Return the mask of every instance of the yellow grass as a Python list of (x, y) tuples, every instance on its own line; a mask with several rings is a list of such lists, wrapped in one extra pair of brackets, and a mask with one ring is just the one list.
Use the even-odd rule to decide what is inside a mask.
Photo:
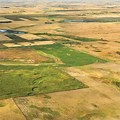
[(22, 46), (17, 44), (11, 43), (6, 43), (2, 45), (5, 45), (3, 46), (10, 47), (17, 47)]
[(0, 41), (11, 41), (13, 40), (3, 34), (0, 34)]
[(24, 116), (14, 102), (13, 99), (7, 99), (5, 100), (0, 100), (0, 104), (3, 104), (5, 106), (1, 107), (0, 108), (0, 120), (8, 120), (6, 119), (13, 120), (26, 120)]
[(43, 37), (36, 36), (38, 35), (28, 34), (18, 34), (20, 35), (16, 35), (24, 39), (29, 40), (41, 39)]

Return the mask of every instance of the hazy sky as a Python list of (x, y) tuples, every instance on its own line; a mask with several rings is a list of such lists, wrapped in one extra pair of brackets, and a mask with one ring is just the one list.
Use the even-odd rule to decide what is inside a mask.
[[(106, 1), (104, 2), (108, 1), (115, 2), (120, 2), (120, 0), (43, 0), (46, 1), (80, 1), (84, 2), (82, 1), (89, 2), (93, 2)], [(18, 1), (16, 2), (27, 1), (42, 1), (40, 0), (0, 0), (0, 1), (5, 2), (11, 2)]]
[(120, 0), (0, 0), (0, 2), (23, 2), (23, 3), (27, 2), (31, 2), (35, 1), (33, 2), (44, 1), (49, 1), (54, 2), (52, 1), (58, 2), (62, 2), (60, 1), (64, 2), (68, 2), (72, 1), (72, 2), (76, 1), (80, 2), (84, 3), (82, 2), (87, 3), (99, 3), (97, 4), (104, 3), (115, 3), (120, 4)]

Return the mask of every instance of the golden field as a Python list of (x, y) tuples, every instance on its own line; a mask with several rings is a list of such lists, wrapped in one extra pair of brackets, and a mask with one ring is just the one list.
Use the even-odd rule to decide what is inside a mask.
[[(28, 7), (20, 6), (15, 6), (15, 4), (11, 4), (8, 8), (0, 7), (0, 21), (12, 21), (9, 23), (0, 23), (0, 30), (9, 30), (6, 32), (0, 32), (0, 72), (3, 72), (7, 75), (16, 69), (22, 69), (22, 67), (30, 68), (31, 73), (33, 70), (31, 66), (37, 67), (35, 66), (48, 66), (48, 70), (51, 66), (56, 69), (61, 71), (61, 79), (67, 75), (73, 78), (78, 81), (83, 83), (89, 87), (82, 89), (72, 89), (64, 91), (60, 91), (50, 92), (42, 94), (32, 94), (24, 96), (20, 96), (4, 99), (1, 96), (0, 105), (0, 120), (71, 120), (120, 120), (120, 51), (120, 11), (119, 4), (105, 4), (101, 5), (80, 3), (71, 2), (70, 4), (64, 3), (56, 3), (52, 2), (48, 3), (39, 4), (35, 6), (26, 6)], [(63, 64), (62, 57), (70, 63), (73, 58), (77, 62), (78, 55), (81, 53), (105, 60), (107, 61), (100, 64), (97, 60), (91, 64), (87, 64), (82, 66), (66, 66)], [(43, 79), (37, 83), (41, 84), (44, 79), (50, 80), (46, 77), (50, 75), (57, 76), (56, 80), (60, 79), (56, 72), (52, 72), (47, 75), (37, 76), (37, 72), (33, 74), (35, 76), (34, 80)], [(56, 87), (55, 84), (50, 82), (50, 87)], [(13, 76), (18, 76), (18, 73), (22, 76), (18, 71)], [(68, 87), (67, 78), (66, 79), (66, 87)], [(90, 61), (87, 57), (83, 60)], [(76, 54), (76, 57), (72, 58), (73, 54)], [(9, 72), (1, 68), (5, 67)], [(40, 71), (40, 75), (46, 70)], [(1, 74), (0, 82), (3, 81)], [(38, 88), (35, 86), (33, 90), (35, 89), (37, 91)], [(47, 89), (46, 85), (43, 89)], [(3, 79), (7, 78), (5, 75)], [(61, 54), (63, 51), (63, 57)], [(36, 85), (36, 81), (33, 81)], [(54, 49), (56, 51), (51, 51)], [(75, 51), (75, 53), (70, 53)]]

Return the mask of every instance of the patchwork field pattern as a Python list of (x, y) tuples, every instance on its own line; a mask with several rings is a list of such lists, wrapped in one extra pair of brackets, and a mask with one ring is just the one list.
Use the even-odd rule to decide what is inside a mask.
[[(40, 66), (36, 67), (28, 66), (22, 66), (22, 69), (21, 66), (0, 66), (0, 75), (2, 79), (0, 81), (1, 81), (0, 88), (0, 98), (5, 98), (22, 96), (26, 96), (39, 94), (43, 94), (53, 92), (63, 91), (77, 89), (84, 88), (88, 87), (86, 85), (70, 76), (67, 74), (53, 67), (44, 67)], [(11, 78), (10, 80), (8, 79)]]
[(0, 120), (77, 120), (120, 120), (120, 47), (120, 5), (118, 1), (111, 3), (111, 0), (102, 2), (96, 4), (97, 0), (92, 1), (88, 0), (87, 3), (83, 0), (76, 2), (63, 2), (59, 1), (53, 2), (40, 0), (29, 3), (33, 0), (21, 1), (16, 1), (12, 3), (0, 2)]

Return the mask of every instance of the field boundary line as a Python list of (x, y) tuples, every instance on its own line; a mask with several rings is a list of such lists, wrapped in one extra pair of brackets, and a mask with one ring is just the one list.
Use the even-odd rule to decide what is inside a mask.
[(13, 97), (12, 99), (13, 101), (22, 114), (26, 120), (28, 120), (26, 116), (20, 108), (14, 99)]

